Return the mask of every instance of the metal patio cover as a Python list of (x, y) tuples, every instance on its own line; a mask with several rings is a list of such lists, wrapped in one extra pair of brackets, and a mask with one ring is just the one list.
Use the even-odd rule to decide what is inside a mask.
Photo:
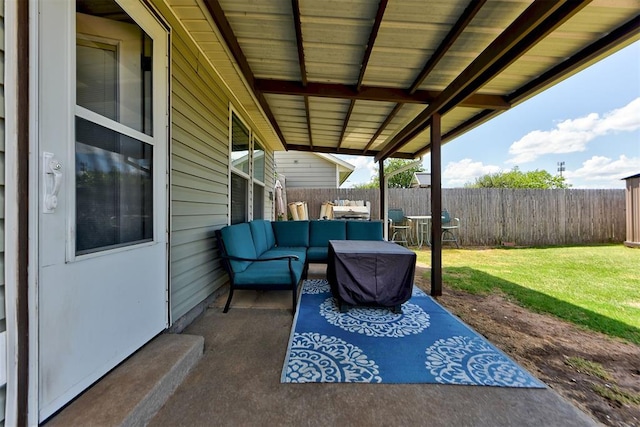
[(442, 142), (447, 142), (529, 98), (639, 38), (640, 0), (562, 1), (474, 0), (203, 0), (240, 71), (285, 149), (331, 153), (375, 156), (376, 162), (389, 157), (416, 158), (430, 150), (430, 123), (434, 113), (440, 114)]

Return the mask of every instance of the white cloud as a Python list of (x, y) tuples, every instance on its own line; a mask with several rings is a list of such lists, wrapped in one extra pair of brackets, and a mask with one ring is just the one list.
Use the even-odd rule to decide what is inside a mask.
[(372, 177), (377, 174), (377, 164), (373, 159), (373, 157), (367, 156), (356, 156), (338, 155), (339, 158), (355, 166), (353, 173), (349, 177), (345, 186), (343, 187), (353, 187), (354, 185), (367, 183), (371, 181)]
[(574, 185), (574, 188), (620, 188), (625, 185), (620, 179), (636, 174), (640, 169), (640, 157), (631, 158), (621, 155), (618, 159), (614, 160), (603, 156), (594, 156), (583, 163), (581, 168), (573, 171), (566, 171), (565, 176), (568, 182)]
[(357, 167), (355, 169), (363, 169), (367, 171), (368, 175), (372, 177), (376, 174), (377, 168), (377, 163), (373, 159), (373, 157), (359, 156), (355, 157), (349, 162)]
[(511, 145), (508, 152), (514, 156), (506, 163), (519, 164), (530, 162), (545, 154), (556, 153), (567, 153), (585, 151), (588, 143), (596, 137), (619, 132), (630, 132), (640, 129), (640, 96), (623, 107), (606, 113), (601, 118), (596, 112), (580, 118), (566, 120), (557, 124), (555, 129), (547, 131), (536, 130), (529, 133)]
[(600, 134), (604, 134), (614, 132), (630, 132), (640, 129), (640, 97), (632, 101), (626, 106), (612, 111), (606, 114), (598, 124), (596, 131)]
[(500, 166), (490, 165), (485, 165), (481, 162), (474, 162), (472, 159), (466, 158), (457, 162), (451, 162), (446, 165), (443, 174), (443, 178), (445, 182), (443, 186), (448, 187), (460, 187), (467, 183), (474, 182), (476, 178), (491, 173), (496, 173), (501, 171)]

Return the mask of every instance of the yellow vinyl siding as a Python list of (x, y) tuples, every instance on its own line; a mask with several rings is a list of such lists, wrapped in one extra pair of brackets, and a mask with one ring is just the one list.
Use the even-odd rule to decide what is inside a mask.
[[(229, 114), (230, 96), (228, 90), (208, 62), (204, 60), (196, 45), (171, 13), (163, 13), (172, 29), (171, 45), (171, 199), (170, 296), (172, 322), (177, 321), (227, 282), (227, 278), (217, 254), (213, 231), (228, 224), (229, 182)], [(273, 189), (273, 153), (267, 150), (265, 160), (265, 216), (272, 219), (273, 202), (267, 197)], [(160, 12), (168, 12), (160, 3)]]
[(172, 35), (172, 75), (171, 212), (172, 221), (171, 232), (171, 309), (172, 319), (178, 319), (205, 299), (226, 282), (226, 277), (217, 258), (213, 230), (227, 224), (228, 180), (228, 100), (211, 75), (209, 68), (199, 63), (194, 49), (187, 46), (190, 42), (177, 30)]

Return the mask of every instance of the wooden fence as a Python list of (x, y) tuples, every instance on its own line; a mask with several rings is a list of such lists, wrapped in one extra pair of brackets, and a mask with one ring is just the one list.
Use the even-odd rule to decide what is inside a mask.
[[(506, 243), (518, 245), (555, 245), (623, 242), (625, 238), (625, 190), (573, 189), (551, 190), (482, 189), (442, 189), (442, 207), (460, 219), (459, 239), (462, 245), (475, 246), (491, 246)], [(307, 201), (310, 219), (319, 218), (321, 204), (326, 201), (345, 200), (367, 200), (371, 202), (371, 219), (380, 219), (379, 191), (374, 189), (310, 189), (293, 188), (285, 190), (288, 202)], [(430, 213), (430, 189), (388, 189), (388, 208), (403, 208), (405, 215), (424, 215)]]

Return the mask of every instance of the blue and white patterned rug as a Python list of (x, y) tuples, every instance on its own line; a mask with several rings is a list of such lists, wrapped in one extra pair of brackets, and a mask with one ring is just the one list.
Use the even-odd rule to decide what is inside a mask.
[(433, 383), (534, 388), (545, 388), (545, 386), (426, 294), (414, 286), (412, 298), (402, 305), (403, 314), (395, 314), (386, 308), (364, 307), (352, 307), (345, 313), (339, 313), (326, 280), (306, 280), (303, 285), (285, 359), (281, 381), (287, 383), (333, 382), (394, 383)]

